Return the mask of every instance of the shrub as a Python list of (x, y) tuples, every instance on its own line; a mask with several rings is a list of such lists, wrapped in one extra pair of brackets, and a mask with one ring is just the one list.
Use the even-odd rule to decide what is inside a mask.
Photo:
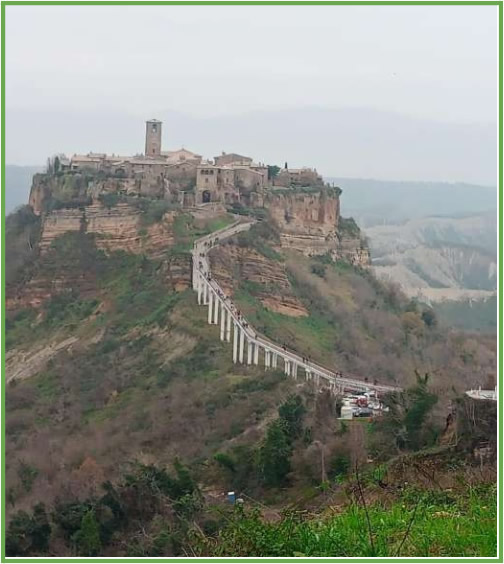
[(291, 395), (286, 402), (281, 405), (278, 411), (280, 419), (285, 423), (285, 431), (290, 440), (293, 440), (297, 438), (301, 435), (303, 417), (306, 411), (301, 398), (299, 395)]
[(80, 528), (72, 537), (72, 539), (76, 544), (79, 555), (84, 556), (97, 556), (101, 548), (100, 532), (98, 523), (95, 516), (94, 510), (88, 510), (82, 519)]
[(311, 267), (311, 272), (321, 278), (325, 278), (326, 272), (326, 268), (324, 265), (320, 264), (312, 264)]
[(278, 419), (269, 425), (266, 436), (259, 450), (259, 466), (265, 486), (283, 486), (287, 481), (287, 476), (290, 471), (291, 467), (290, 461), (292, 449), (291, 443), (285, 428), (286, 426), (284, 421)]

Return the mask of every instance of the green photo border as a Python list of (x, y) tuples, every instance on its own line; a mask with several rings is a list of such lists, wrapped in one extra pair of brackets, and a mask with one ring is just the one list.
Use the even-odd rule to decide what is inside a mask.
[[(2, 329), (1, 334), (2, 359), (1, 368), (1, 430), (3, 439), (1, 454), (1, 533), (0, 562), (40, 563), (74, 563), (97, 562), (109, 563), (126, 562), (153, 562), (160, 563), (193, 562), (197, 563), (210, 562), (224, 563), (243, 562), (307, 563), (312, 562), (364, 563), (383, 562), (452, 562), (470, 561), (476, 563), (503, 563), (503, 423), (502, 419), (503, 383), (503, 360), (501, 354), (502, 349), (503, 275), (503, 161), (502, 157), (503, 139), (503, 0), (438, 1), (420, 0), (354, 0), (329, 1), (317, 0), (286, 1), (276, 0), (189, 0), (159, 0), (120, 0), (116, 1), (106, 0), (25, 0), (1, 0), (1, 118), (2, 124), (1, 137), (2, 141), (1, 164), (1, 202), (4, 215), (2, 219), (1, 244), (2, 253), (1, 294)], [(499, 119), (498, 123), (499, 153), (498, 183), (499, 203), (499, 285), (498, 294), (499, 298), (498, 347), (499, 352), (498, 373), (498, 429), (499, 433), (498, 520), (498, 555), (494, 557), (480, 558), (476, 557), (390, 558), (277, 558), (270, 557), (260, 558), (119, 558), (84, 558), (48, 557), (18, 558), (5, 556), (5, 512), (6, 506), (5, 483), (5, 368), (3, 360), (5, 359), (5, 98), (5, 20), (6, 6), (28, 6), (30, 5), (82, 5), (118, 5), (180, 5), (191, 6), (208, 5), (261, 6), (272, 5), (299, 6), (297, 5), (363, 6), (498, 6), (499, 28)]]

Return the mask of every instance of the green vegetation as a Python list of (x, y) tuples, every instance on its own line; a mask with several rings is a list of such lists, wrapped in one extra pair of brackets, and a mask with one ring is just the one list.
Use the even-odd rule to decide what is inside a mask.
[(466, 331), (473, 331), (492, 334), (496, 332), (497, 326), (497, 296), (483, 300), (446, 301), (435, 304), (435, 309), (442, 324)]
[(267, 209), (258, 207), (248, 207), (238, 202), (233, 202), (228, 208), (228, 212), (235, 214), (253, 217), (261, 221), (267, 219)]
[[(194, 543), (198, 556), (224, 557), (230, 555), (238, 557), (390, 557), (398, 556), (431, 557), (471, 557), (496, 556), (496, 489), (494, 485), (481, 488), (468, 487), (447, 504), (441, 495), (431, 495), (421, 490), (407, 489), (393, 504), (372, 503), (364, 507), (356, 501), (337, 516), (310, 519), (294, 512), (286, 512), (279, 521), (271, 522), (262, 519), (260, 510), (237, 510), (229, 523), (215, 538), (196, 535)], [(371, 531), (368, 535), (365, 524), (369, 518)]]
[(371, 449), (374, 453), (375, 458), (383, 459), (388, 457), (392, 454), (406, 450), (416, 451), (426, 447), (432, 446), (437, 438), (439, 431), (428, 418), (432, 409), (439, 399), (428, 387), (428, 373), (421, 377), (417, 372), (416, 376), (417, 380), (415, 385), (401, 392), (390, 394), (384, 398), (384, 404), (389, 410), (384, 417), (374, 422), (371, 428), (372, 432)]
[(268, 170), (268, 180), (272, 180), (273, 179), (277, 176), (281, 169), (279, 166), (275, 165), (269, 165), (267, 166)]
[[(379, 421), (338, 421), (341, 402), (331, 394), (305, 386), (277, 370), (231, 363), (230, 345), (218, 339), (218, 327), (206, 324), (207, 310), (197, 306), (193, 290), (177, 291), (189, 283), (187, 253), (194, 238), (230, 223), (228, 215), (207, 223), (179, 213), (174, 220), (175, 246), (159, 261), (118, 251), (105, 256), (86, 233), (71, 233), (57, 239), (42, 260), (30, 261), (38, 284), (71, 289), (57, 292), (40, 307), (12, 310), (7, 318), (7, 346), (27, 352), (23, 367), (30, 369), (30, 355), (44, 347), (49, 356), (31, 376), (9, 383), (6, 399), (6, 464), (9, 555), (29, 556), (60, 555), (136, 557), (151, 556), (395, 556), (479, 556), (495, 554), (495, 489), (486, 484), (494, 480), (493, 457), (483, 463), (473, 460), (474, 445), (489, 441), (494, 457), (493, 421), (483, 421), (492, 410), (469, 411), (470, 405), (457, 405), (457, 413), (475, 413), (476, 422), (457, 423), (457, 447), (438, 445), (446, 420), (445, 401), (455, 395), (452, 386), (464, 386), (477, 373), (490, 373), (494, 367), (491, 346), (476, 338), (445, 333), (434, 309), (405, 298), (395, 287), (381, 283), (369, 272), (325, 255), (309, 258), (291, 252), (277, 253), (278, 233), (264, 221), (233, 242), (258, 250), (265, 270), (254, 280), (238, 279), (234, 298), (254, 328), (309, 357), (372, 381), (399, 382), (406, 390), (385, 399), (389, 409)], [(261, 302), (266, 294), (298, 306), (295, 317), (273, 312)], [(232, 489), (245, 499), (243, 510), (233, 508), (218, 494)], [(53, 355), (54, 345), (71, 335), (76, 342)], [(176, 281), (172, 281), (171, 261), (175, 260)], [(27, 215), (26, 224), (36, 226), (38, 221)], [(163, 209), (152, 207), (153, 218)]]
[(348, 237), (352, 238), (356, 238), (360, 237), (361, 231), (357, 224), (353, 218), (346, 218), (340, 217), (338, 225), (338, 231), (342, 234)]
[(336, 186), (332, 186), (325, 184), (327, 185), (301, 186), (292, 185), (288, 188), (273, 188), (270, 192), (275, 195), (296, 194), (312, 194), (319, 193), (323, 196), (330, 197), (338, 197), (342, 194), (342, 189)]
[(198, 238), (206, 235), (223, 228), (230, 224), (234, 221), (232, 217), (228, 215), (221, 216), (205, 222), (204, 223), (198, 222), (189, 214), (179, 214), (175, 219), (174, 225), (175, 241), (173, 252), (180, 252), (189, 253), (192, 248), (194, 241)]
[(5, 234), (6, 240), (10, 242), (6, 247), (5, 255), (6, 281), (6, 287), (9, 288), (28, 280), (32, 274), (34, 269), (34, 260), (38, 253), (37, 247), (39, 242), (40, 237), (41, 221), (40, 216), (35, 215), (30, 206), (22, 206), (12, 213), (8, 215), (5, 221)]
[[(170, 514), (175, 516), (170, 525), (168, 540), (172, 540), (176, 552), (176, 536), (183, 534), (186, 520), (200, 507), (200, 493), (189, 471), (179, 460), (175, 459), (173, 463), (173, 473), (159, 467), (134, 463), (130, 471), (124, 474), (117, 483), (106, 482), (102, 484), (102, 495), (94, 495), (83, 500), (56, 501), (50, 519), (43, 504), (36, 504), (31, 515), (24, 511), (19, 511), (13, 515), (7, 530), (6, 546), (7, 556), (22, 556), (47, 553), (51, 537), (67, 545), (67, 553), (75, 548), (79, 556), (98, 556), (103, 548), (113, 543), (114, 535), (127, 534), (139, 519), (146, 524), (163, 513), (167, 518)], [(128, 551), (135, 552), (137, 548), (137, 542), (134, 538), (128, 540)]]

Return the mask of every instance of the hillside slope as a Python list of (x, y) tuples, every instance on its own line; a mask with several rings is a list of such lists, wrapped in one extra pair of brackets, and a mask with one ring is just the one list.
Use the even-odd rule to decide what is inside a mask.
[[(6, 441), (9, 512), (29, 508), (36, 500), (51, 504), (55, 499), (78, 500), (90, 495), (104, 479), (119, 479), (130, 460), (167, 466), (179, 456), (208, 490), (225, 489), (227, 479), (212, 461), (216, 453), (230, 453), (235, 484), (255, 490), (262, 487), (256, 469), (256, 448), (268, 433), (279, 409), (294, 392), (302, 395), (311, 431), (293, 464), (288, 484), (294, 497), (304, 484), (318, 483), (320, 472), (310, 467), (314, 448), (309, 441), (323, 439), (334, 457), (341, 448), (333, 401), (277, 371), (232, 364), (230, 345), (219, 341), (217, 327), (207, 325), (205, 308), (199, 308), (190, 284), (191, 265), (188, 250), (195, 236), (222, 225), (226, 217), (198, 225), (185, 214), (176, 214), (172, 241), (162, 254), (147, 255), (103, 248), (95, 234), (81, 230), (54, 237), (42, 255), (35, 249), (14, 266), (8, 288), (7, 351)], [(368, 270), (322, 256), (314, 259), (278, 248), (278, 234), (265, 222), (211, 253), (212, 271), (232, 293), (245, 314), (260, 331), (322, 363), (339, 367), (365, 378), (408, 386), (415, 382), (415, 370), (431, 373), (433, 390), (440, 396), (437, 418), (444, 418), (450, 398), (463, 389), (485, 383), (488, 374), (495, 372), (495, 350), (492, 340), (461, 337), (438, 328), (430, 310), (409, 301), (395, 289), (379, 283)], [(26, 214), (12, 217), (9, 246), (26, 242)], [(354, 435), (347, 435), (343, 448), (349, 448)], [(37, 288), (37, 301), (30, 300)]]

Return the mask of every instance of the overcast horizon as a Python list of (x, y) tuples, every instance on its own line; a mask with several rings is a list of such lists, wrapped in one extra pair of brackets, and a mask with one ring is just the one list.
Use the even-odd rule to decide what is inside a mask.
[(165, 149), (186, 146), (211, 158), (221, 150), (252, 151), (256, 160), (314, 166), (326, 175), (399, 180), (436, 180), (495, 184), (497, 175), (497, 66), (498, 60), (497, 7), (489, 6), (119, 6), (6, 6), (6, 161), (10, 164), (41, 164), (52, 153), (142, 151), (143, 122), (153, 116), (168, 119), (164, 126)]

